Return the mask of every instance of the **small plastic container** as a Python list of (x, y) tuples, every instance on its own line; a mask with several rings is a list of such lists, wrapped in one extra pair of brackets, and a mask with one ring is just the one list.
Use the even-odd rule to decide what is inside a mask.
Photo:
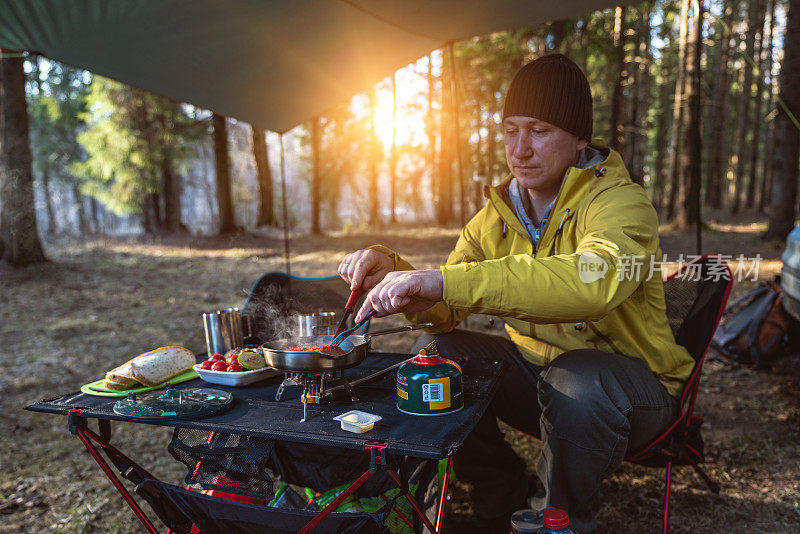
[(202, 380), (209, 383), (236, 387), (246, 385), (282, 374), (281, 372), (269, 367), (255, 370), (239, 372), (234, 372), (207, 370), (200, 368), (200, 364), (197, 364), (192, 367), (198, 374)]
[(343, 430), (354, 433), (363, 433), (371, 430), (376, 422), (383, 418), (380, 416), (357, 410), (352, 410), (350, 411), (335, 417), (333, 419), (340, 422)]

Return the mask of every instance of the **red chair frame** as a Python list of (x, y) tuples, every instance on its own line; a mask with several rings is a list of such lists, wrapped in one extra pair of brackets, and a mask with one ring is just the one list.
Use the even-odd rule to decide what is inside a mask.
[(712, 492), (719, 493), (721, 487), (698, 465), (704, 461), (703, 454), (686, 442), (692, 424), (702, 424), (702, 418), (693, 415), (702, 367), (714, 333), (722, 317), (733, 283), (732, 273), (726, 262), (719, 255), (702, 255), (682, 265), (677, 272), (665, 278), (665, 282), (682, 275), (688, 270), (693, 269), (695, 264), (712, 260), (724, 267), (725, 276), (719, 278), (727, 281), (713, 328), (704, 341), (704, 348), (699, 356), (695, 355), (696, 364), (685, 386), (681, 396), (679, 417), (660, 435), (640, 451), (625, 458), (626, 462), (641, 463), (646, 461), (661, 460), (665, 462), (666, 471), (663, 522), (663, 533), (667, 534), (669, 525), (669, 514), (672, 468), (675, 463), (684, 462), (690, 465), (705, 482)]

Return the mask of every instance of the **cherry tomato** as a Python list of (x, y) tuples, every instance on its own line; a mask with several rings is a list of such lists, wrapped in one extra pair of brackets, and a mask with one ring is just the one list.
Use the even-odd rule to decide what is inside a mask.
[(242, 372), (246, 370), (238, 363), (232, 363), (228, 365), (227, 370), (229, 372)]
[(215, 371), (226, 371), (227, 369), (227, 365), (224, 360), (220, 361), (217, 361), (213, 362), (211, 369)]
[(208, 361), (205, 361), (200, 364), (200, 368), (206, 370), (210, 370), (215, 362), (210, 360), (206, 360)]
[(218, 361), (224, 361), (224, 356), (221, 354), (214, 354), (209, 357), (209, 361), (215, 362)]

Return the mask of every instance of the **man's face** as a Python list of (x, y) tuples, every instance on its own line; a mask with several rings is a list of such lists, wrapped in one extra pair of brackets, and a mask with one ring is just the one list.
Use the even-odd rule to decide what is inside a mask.
[(529, 117), (511, 116), (503, 120), (506, 158), (509, 168), (522, 187), (542, 195), (555, 194), (558, 190), (567, 168), (576, 163), (579, 151), (587, 145), (587, 141), (549, 123)]

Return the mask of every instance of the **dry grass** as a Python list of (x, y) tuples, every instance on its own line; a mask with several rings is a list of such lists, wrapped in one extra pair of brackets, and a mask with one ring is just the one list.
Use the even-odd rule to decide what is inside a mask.
[[(0, 359), (5, 369), (0, 375), (0, 516), (0, 532), (138, 532), (139, 524), (76, 439), (68, 434), (64, 418), (23, 412), (24, 405), (55, 393), (73, 391), (129, 356), (160, 345), (179, 344), (196, 351), (204, 350), (200, 312), (222, 306), (241, 304), (254, 280), (264, 272), (283, 269), (282, 242), (277, 233), (223, 238), (176, 238), (153, 240), (98, 240), (87, 243), (50, 243), (47, 250), (52, 262), (20, 270), (0, 265)], [(709, 473), (723, 485), (721, 495), (710, 494), (690, 468), (676, 470), (673, 499), (673, 531), (762, 532), (800, 532), (800, 356), (787, 355), (770, 371), (751, 371), (713, 358), (706, 368), (697, 411), (705, 417)], [(439, 265), (456, 239), (457, 230), (421, 228), (367, 234), (338, 234), (322, 237), (292, 236), (292, 267), (295, 274), (313, 275), (332, 273), (344, 253), (379, 241), (401, 251), (418, 267)], [(605, 482), (596, 507), (603, 532), (655, 532), (661, 520), (662, 471), (627, 465)], [(778, 267), (782, 244), (763, 244), (758, 238), (759, 220), (716, 222), (704, 234), (706, 252), (763, 257), (760, 278), (768, 278)], [(166, 452), (169, 431), (140, 425), (115, 425), (114, 443), (165, 480), (178, 483), (184, 473)], [(694, 253), (693, 235), (663, 229), (662, 248), (669, 254)], [(456, 483), (450, 501), (451, 531), (455, 532), (469, 508), (464, 485)], [(512, 430), (506, 435), (534, 466), (538, 443)], [(736, 295), (753, 285), (750, 281), (735, 288)]]

